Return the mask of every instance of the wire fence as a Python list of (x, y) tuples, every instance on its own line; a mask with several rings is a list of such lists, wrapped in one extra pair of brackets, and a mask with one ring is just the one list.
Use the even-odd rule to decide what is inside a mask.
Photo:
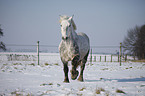
[[(0, 52), (0, 60), (1, 62), (6, 61), (32, 61), (39, 64), (39, 62), (42, 63), (54, 63), (53, 61), (55, 61), (55, 63), (60, 63), (61, 62), (58, 49), (58, 46), (54, 45), (39, 45), (39, 43), (38, 41), (36, 45), (28, 45), (10, 44), (6, 44), (8, 50), (5, 52)], [(124, 55), (122, 52), (122, 46), (120, 43), (120, 46), (91, 46), (91, 48), (90, 53), (88, 57), (88, 61), (89, 63), (98, 62), (120, 62), (120, 65), (122, 61), (134, 60), (136, 58), (129, 55)]]

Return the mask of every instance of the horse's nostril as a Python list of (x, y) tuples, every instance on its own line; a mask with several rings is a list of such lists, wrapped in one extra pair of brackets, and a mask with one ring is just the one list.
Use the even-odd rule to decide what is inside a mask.
[(67, 40), (68, 38), (69, 37), (64, 37), (66, 38), (62, 37), (62, 40)]
[(69, 37), (66, 37), (66, 41), (68, 38)]

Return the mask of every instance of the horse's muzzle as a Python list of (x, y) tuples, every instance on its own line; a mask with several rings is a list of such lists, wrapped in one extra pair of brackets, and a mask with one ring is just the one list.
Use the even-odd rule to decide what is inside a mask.
[(68, 38), (69, 37), (64, 37), (66, 38), (62, 37), (62, 40), (67, 40)]

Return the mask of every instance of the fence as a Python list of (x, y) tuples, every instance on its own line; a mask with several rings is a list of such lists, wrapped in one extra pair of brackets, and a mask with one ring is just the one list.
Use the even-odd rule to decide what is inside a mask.
[[(51, 62), (51, 60), (53, 60), (57, 62), (57, 63), (61, 61), (59, 55), (58, 50), (58, 46), (46, 45), (39, 45), (39, 41), (37, 41), (37, 45), (24, 45), (8, 44), (5, 46), (10, 47), (14, 47), (18, 48), (16, 51), (13, 51), (9, 49), (8, 52), (4, 53), (0, 52), (1, 60), (3, 59), (7, 59), (9, 61), (33, 61), (37, 62), (38, 66), (40, 64), (40, 60), (46, 62)], [(122, 45), (120, 42), (120, 46), (91, 46), (91, 48), (90, 53), (88, 58), (88, 62), (92, 63), (93, 62), (119, 62), (119, 63), (121, 67), (121, 63), (123, 60), (123, 62), (132, 59), (130, 60), (134, 59), (130, 56), (128, 55), (123, 55), (122, 50)], [(114, 53), (110, 51), (109, 53), (108, 51), (108, 53), (103, 50), (102, 51), (101, 53), (100, 49), (104, 49), (107, 51), (111, 49), (112, 50), (119, 50), (114, 52)], [(21, 50), (23, 49), (19, 48), (18, 47), (24, 47), (24, 46), (29, 49)], [(48, 52), (47, 48), (51, 48), (56, 51), (49, 50), (49, 52)], [(42, 47), (45, 47), (46, 49), (42, 49)], [(97, 51), (95, 50), (99, 49), (99, 51)], [(29, 48), (29, 47), (33, 47), (34, 48)]]

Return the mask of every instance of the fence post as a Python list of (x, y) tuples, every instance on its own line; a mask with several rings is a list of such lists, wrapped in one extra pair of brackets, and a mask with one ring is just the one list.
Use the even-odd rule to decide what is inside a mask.
[(135, 59), (135, 52), (134, 54), (134, 61)]
[(112, 54), (111, 56), (111, 63), (112, 61)]
[(125, 56), (125, 63), (127, 60), (127, 53)]
[(106, 54), (105, 56), (105, 63), (106, 61)]
[(37, 41), (37, 60), (39, 66), (39, 41)]
[(96, 62), (96, 56), (94, 56), (94, 62)]
[(101, 61), (101, 55), (100, 57), (100, 63)]
[(122, 43), (120, 43), (120, 53), (119, 51), (120, 55), (119, 53), (120, 57), (120, 65), (121, 67), (122, 57)]
[(118, 63), (119, 61), (119, 53), (118, 55)]
[(91, 50), (91, 54), (90, 52), (91, 55), (90, 60), (91, 65), (92, 63), (92, 48)]

